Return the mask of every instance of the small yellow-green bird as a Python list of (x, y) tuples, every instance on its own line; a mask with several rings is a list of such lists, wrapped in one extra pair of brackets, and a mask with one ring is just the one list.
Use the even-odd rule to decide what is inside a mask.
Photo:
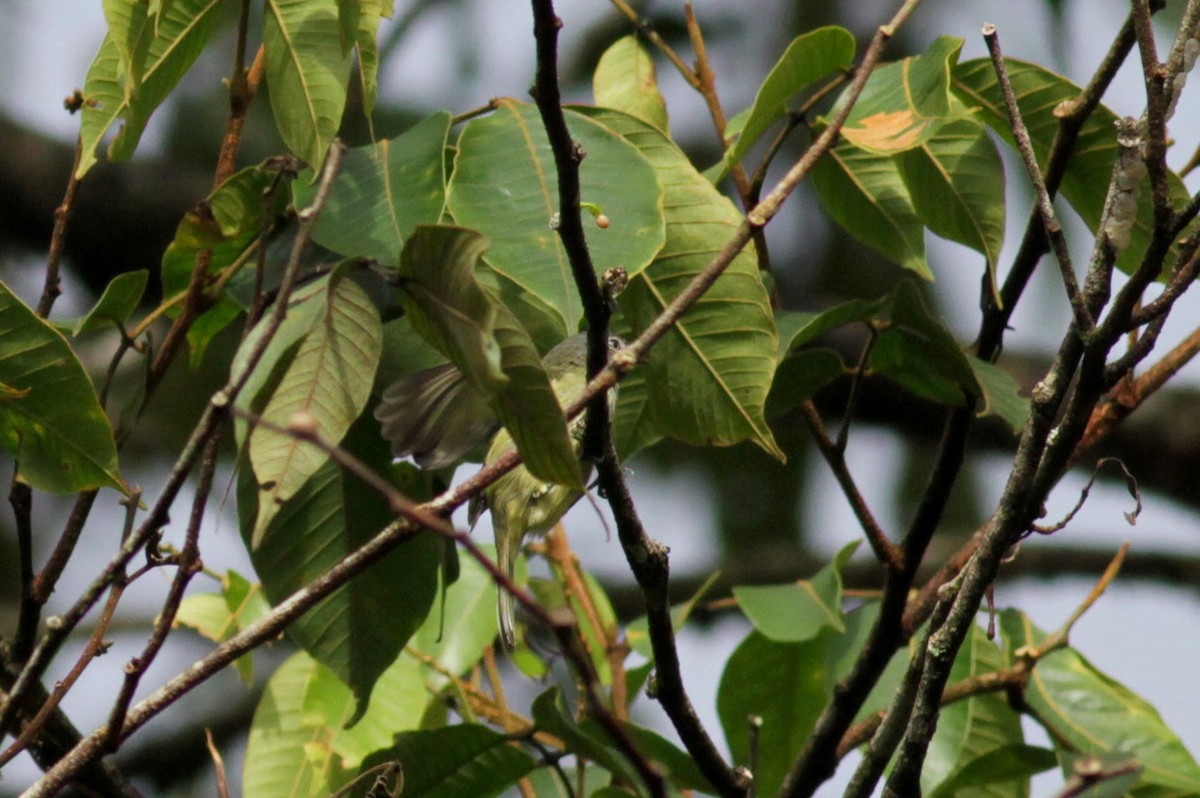
[[(438, 468), (454, 464), (491, 437), (484, 463), (497, 459), (514, 446), (511, 437), (501, 426), (487, 399), (474, 390), (454, 366), (444, 365), (406, 376), (385, 390), (375, 413), (396, 457), (412, 456), (422, 468)], [(491, 510), (499, 565), (510, 578), (514, 576), (515, 557), (526, 535), (544, 535), (584, 495), (578, 490), (540, 480), (520, 465), (504, 475), (471, 502), (468, 514), (472, 527), (485, 507)], [(572, 403), (586, 387), (587, 334), (579, 332), (552, 348), (542, 361), (560, 406)], [(513, 596), (501, 588), (498, 592), (498, 612), (502, 640), (508, 649), (515, 645)], [(580, 452), (587, 414), (580, 414), (568, 427), (576, 453)], [(609, 357), (626, 346), (620, 337), (609, 336)], [(592, 465), (581, 463), (581, 481), (586, 482)], [(610, 410), (615, 406), (616, 388), (607, 393)]]

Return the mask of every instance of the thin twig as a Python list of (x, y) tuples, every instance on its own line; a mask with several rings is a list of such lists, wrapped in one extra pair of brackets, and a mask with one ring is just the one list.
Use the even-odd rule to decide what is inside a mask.
[(614, 6), (624, 14), (634, 25), (640, 34), (653, 44), (673, 64), (684, 79), (693, 89), (700, 90), (700, 80), (695, 70), (687, 66), (681, 57), (662, 38), (653, 28), (647, 20), (642, 17), (624, 0), (610, 0)]
[(302, 257), (311, 240), (312, 231), (327, 200), (345, 150), (339, 140), (330, 149), (318, 188), (311, 205), (300, 212), (300, 227), (289, 258), (273, 312), (265, 323), (263, 334), (250, 351), (242, 366), (210, 400), (169, 475), (161, 495), (139, 528), (123, 542), (118, 552), (66, 613), (58, 617), (39, 642), (11, 688), (9, 700), (0, 706), (0, 728), (5, 728), (27, 693), (37, 681), (70, 632), (94, 605), (104, 591), (123, 571), (125, 567), (167, 521), (169, 510), (209, 439), (219, 436), (228, 413), (281, 324), (287, 311), (287, 301), (297, 283)]
[(879, 562), (897, 573), (904, 569), (904, 554), (888, 537), (877, 521), (861, 493), (846, 463), (843, 450), (830, 439), (818, 412), (811, 401), (807, 401), (800, 406), (801, 416), (818, 448), (838, 482)]
[(1080, 295), (1075, 272), (1061, 225), (1057, 220), (1050, 195), (1036, 157), (1028, 131), (1020, 111), (1012, 85), (1007, 73), (995, 26), (989, 23), (983, 26), (983, 36), (988, 48), (1009, 115), (1010, 127), (1033, 187), (1036, 199), (1035, 206), (1042, 219), (1042, 225), (1049, 240), (1059, 266), (1065, 290), (1080, 330), (1086, 332), (1092, 329), (1094, 322)]

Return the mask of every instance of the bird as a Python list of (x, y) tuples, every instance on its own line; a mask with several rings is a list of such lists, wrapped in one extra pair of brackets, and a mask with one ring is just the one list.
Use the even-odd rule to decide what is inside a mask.
[[(484, 462), (489, 463), (505, 455), (516, 445), (501, 424), (487, 397), (472, 387), (459, 369), (448, 364), (417, 372), (393, 382), (384, 392), (374, 414), (396, 458), (411, 456), (419, 467), (433, 469), (454, 465), (490, 439)], [(584, 494), (578, 489), (541, 480), (519, 464), (471, 500), (467, 513), (472, 529), (485, 509), (491, 512), (499, 567), (511, 580), (514, 576), (516, 555), (525, 537), (545, 535)], [(548, 351), (542, 362), (559, 404), (565, 407), (579, 397), (587, 384), (587, 332), (572, 335)], [(502, 588), (498, 590), (498, 616), (501, 639), (506, 649), (513, 650), (516, 641), (513, 596)], [(581, 413), (568, 426), (573, 449), (580, 455), (587, 416)], [(609, 358), (626, 346), (623, 339), (614, 335), (608, 337)], [(590, 477), (591, 464), (581, 462), (581, 485)], [(615, 406), (616, 387), (607, 392), (610, 414)]]

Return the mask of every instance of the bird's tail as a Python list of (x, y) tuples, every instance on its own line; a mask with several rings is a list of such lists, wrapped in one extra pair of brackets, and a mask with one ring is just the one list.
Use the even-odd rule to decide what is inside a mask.
[[(498, 585), (498, 614), (501, 639), (506, 650), (510, 651), (515, 648), (515, 618), (513, 597), (509, 591)], [(498, 562), (511, 581), (515, 576), (515, 548), (509, 540), (507, 535), (501, 535), (496, 537)]]

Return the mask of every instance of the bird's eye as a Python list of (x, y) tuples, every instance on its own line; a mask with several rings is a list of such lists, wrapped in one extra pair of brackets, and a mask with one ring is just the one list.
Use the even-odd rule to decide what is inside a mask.
[(624, 348), (625, 344), (623, 340), (615, 335), (608, 338), (608, 346), (611, 351), (618, 351)]

